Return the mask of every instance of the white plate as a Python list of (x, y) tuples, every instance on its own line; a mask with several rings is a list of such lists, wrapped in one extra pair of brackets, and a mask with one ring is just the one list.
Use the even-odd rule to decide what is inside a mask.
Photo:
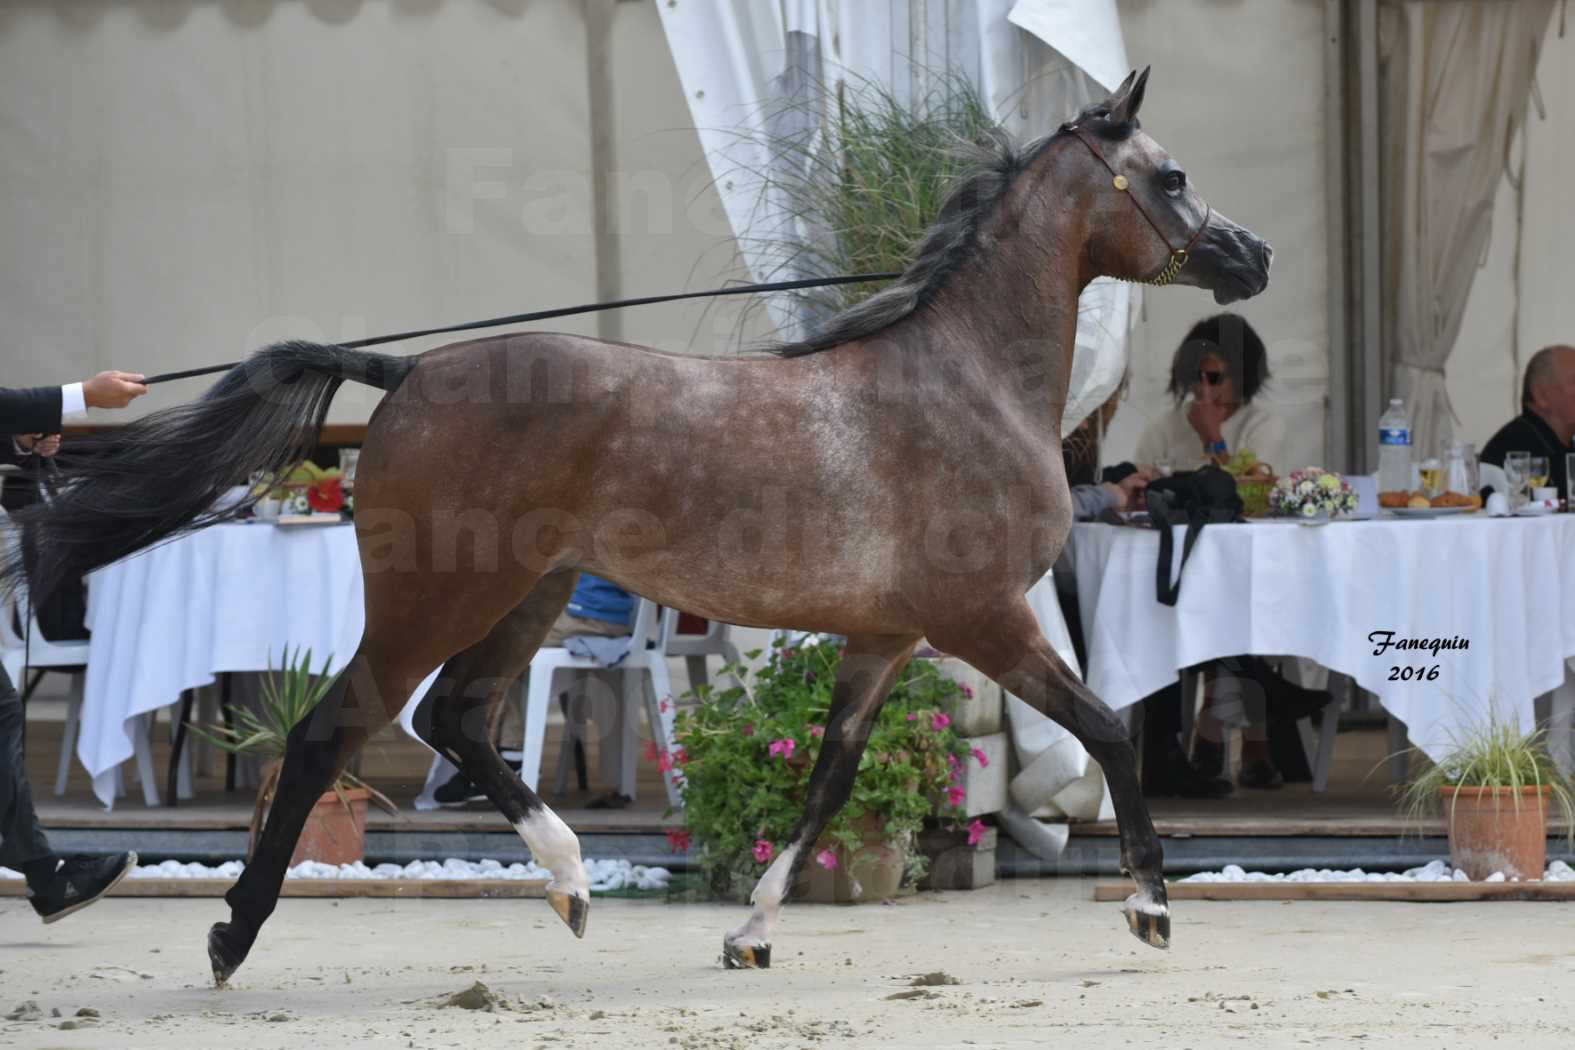
[(1517, 509), (1514, 513), (1515, 516), (1538, 516), (1556, 513), (1558, 508), (1549, 506), (1537, 504), (1527, 504)]
[(1479, 508), (1474, 507), (1414, 508), (1407, 507), (1403, 508), (1383, 508), (1383, 512), (1401, 517), (1422, 518), (1431, 518), (1449, 516), (1461, 514), (1475, 513)]

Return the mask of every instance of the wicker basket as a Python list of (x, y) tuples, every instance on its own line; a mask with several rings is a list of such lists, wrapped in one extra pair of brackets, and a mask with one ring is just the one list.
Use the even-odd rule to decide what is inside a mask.
[(1248, 517), (1262, 517), (1270, 515), (1269, 496), (1278, 479), (1271, 465), (1259, 461), (1245, 474), (1234, 475), (1239, 496), (1243, 503), (1243, 514)]

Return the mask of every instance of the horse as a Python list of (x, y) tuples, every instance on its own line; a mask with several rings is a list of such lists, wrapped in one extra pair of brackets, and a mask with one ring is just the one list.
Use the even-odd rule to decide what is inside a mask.
[(821, 829), (847, 800), (874, 718), (919, 640), (962, 659), (1071, 731), (1104, 770), (1118, 818), (1122, 867), (1137, 886), (1122, 908), (1130, 931), (1152, 947), (1169, 947), (1170, 927), (1160, 845), (1141, 794), (1124, 724), (1057, 658), (1024, 598), (1062, 549), (1073, 518), (1059, 444), (1080, 292), (1095, 276), (1200, 287), (1222, 304), (1258, 294), (1268, 285), (1270, 245), (1210, 207), (1138, 121), (1148, 69), (1050, 135), (1019, 149), (1001, 134), (984, 140), (900, 278), (799, 341), (723, 357), (688, 356), (568, 334), (518, 333), (475, 339), (403, 357), (302, 342), (273, 344), (226, 373), (203, 397), (84, 441), (51, 500), (20, 515), (36, 555), (35, 592), (184, 532), (244, 514), (248, 501), (226, 506), (217, 497), (255, 471), (281, 471), (310, 450), (338, 384), (355, 380), (387, 391), (371, 417), (358, 466), (354, 523), (365, 586), (365, 630), (357, 650), (321, 704), (290, 733), (278, 790), (252, 858), (226, 897), (230, 918), (211, 927), (206, 943), (215, 983), (222, 986), (245, 960), (276, 904), (292, 849), (310, 808), (371, 735), (386, 725), (429, 672), (441, 670), (414, 713), (418, 735), (481, 787), (552, 876), (545, 897), (576, 937), (584, 937), (591, 899), (576, 835), (501, 759), (483, 727), (588, 571), (662, 604), (732, 624), (792, 628), (845, 636), (845, 650), (801, 822), (756, 886), (747, 920), (723, 937), (725, 966), (766, 968), (781, 907)]

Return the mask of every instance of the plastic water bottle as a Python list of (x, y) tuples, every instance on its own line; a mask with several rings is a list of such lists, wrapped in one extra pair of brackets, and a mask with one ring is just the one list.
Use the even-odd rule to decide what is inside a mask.
[(1378, 487), (1381, 492), (1405, 491), (1411, 489), (1411, 427), (1402, 399), (1393, 398), (1378, 424)]

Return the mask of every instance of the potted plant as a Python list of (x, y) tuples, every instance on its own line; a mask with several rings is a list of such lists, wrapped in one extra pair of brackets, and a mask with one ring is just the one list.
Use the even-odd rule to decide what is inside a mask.
[[(327, 674), (331, 656), (314, 675), (311, 669), (311, 652), (285, 649), (282, 668), (271, 668), (264, 678), (257, 709), (231, 704), (232, 724), (192, 728), (194, 732), (227, 753), (261, 755), (266, 761), (249, 832), (247, 859), (252, 855), (265, 815), (276, 793), (288, 737), (293, 727), (311, 712), (332, 687), (335, 677)], [(302, 831), (291, 859), (292, 866), (308, 860), (331, 864), (351, 863), (363, 857), (366, 807), (370, 799), (392, 814), (398, 810), (390, 799), (347, 771), (318, 799)]]
[(1570, 777), (1560, 772), (1546, 748), (1543, 730), (1522, 731), (1518, 725), (1493, 716), (1452, 739), (1448, 753), (1410, 782), (1402, 797), (1403, 807), (1412, 819), (1441, 808), (1447, 820), (1452, 866), (1478, 881), (1499, 872), (1508, 879), (1541, 880), (1546, 866), (1547, 811), (1552, 803), (1565, 821), (1568, 841), (1575, 846), (1575, 798)]
[[(675, 754), (658, 756), (659, 763), (682, 767), (685, 830), (669, 833), (676, 846), (698, 841), (698, 864), (713, 892), (727, 899), (744, 899), (789, 838), (803, 813), (811, 772), (824, 740), (824, 727), (843, 650), (841, 643), (813, 639), (798, 645), (773, 649), (753, 675), (742, 664), (724, 670), (744, 684), (720, 690), (704, 685), (685, 695), (694, 705), (676, 715)], [(847, 804), (831, 821), (811, 851), (798, 890), (811, 900), (866, 901), (888, 898), (924, 875), (925, 859), (916, 846), (917, 834), (937, 813), (958, 822), (962, 764), (970, 758), (965, 742), (954, 733), (944, 708), (953, 701), (960, 687), (925, 661), (911, 661), (899, 677), (874, 726)], [(762, 655), (758, 649), (745, 655), (751, 662)]]

